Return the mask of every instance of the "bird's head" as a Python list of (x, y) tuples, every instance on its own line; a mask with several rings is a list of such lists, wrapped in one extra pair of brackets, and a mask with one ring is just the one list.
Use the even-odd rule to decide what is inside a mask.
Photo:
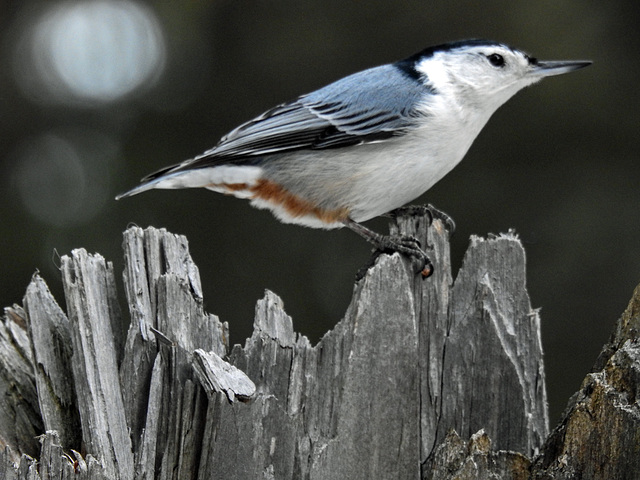
[(519, 90), (548, 76), (563, 74), (590, 65), (591, 61), (541, 61), (519, 50), (504, 44), (485, 40), (467, 40), (428, 48), (406, 60), (413, 65), (416, 75), (420, 78), (437, 94), (452, 96), (462, 108), (479, 108), (491, 114)]

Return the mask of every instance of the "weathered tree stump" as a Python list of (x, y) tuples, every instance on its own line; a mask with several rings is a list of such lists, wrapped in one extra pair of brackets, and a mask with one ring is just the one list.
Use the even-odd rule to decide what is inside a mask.
[(397, 254), (381, 256), (354, 286), (353, 298), (342, 320), (315, 345), (296, 332), (277, 295), (269, 291), (257, 304), (253, 335), (244, 344), (228, 348), (228, 325), (204, 311), (199, 272), (190, 257), (186, 238), (162, 230), (131, 228), (124, 233), (125, 269), (123, 275), (130, 320), (119, 311), (113, 267), (100, 256), (78, 249), (63, 258), (61, 267), (67, 311), (60, 308), (37, 273), (27, 289), (23, 307), (8, 307), (0, 327), (0, 414), (0, 478), (133, 478), (416, 479), (637, 478), (640, 467), (639, 383), (640, 349), (638, 343), (640, 292), (635, 297), (580, 391), (572, 399), (562, 422), (549, 436), (539, 318), (526, 293), (524, 249), (513, 233), (473, 239), (454, 282), (452, 277), (446, 221), (410, 210), (395, 220), (392, 231), (415, 236), (428, 248), (436, 272), (426, 281), (413, 273), (410, 261)]

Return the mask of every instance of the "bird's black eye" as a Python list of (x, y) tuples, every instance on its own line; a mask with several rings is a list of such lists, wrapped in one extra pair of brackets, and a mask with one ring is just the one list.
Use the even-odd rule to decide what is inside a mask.
[(505, 61), (502, 55), (495, 53), (487, 56), (488, 59), (491, 64), (495, 67), (500, 67), (504, 66), (505, 62)]

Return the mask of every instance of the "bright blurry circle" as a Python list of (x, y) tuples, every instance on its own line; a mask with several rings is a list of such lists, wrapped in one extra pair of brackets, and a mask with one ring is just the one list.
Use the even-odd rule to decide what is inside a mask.
[(161, 29), (152, 11), (143, 5), (125, 0), (102, 1), (65, 2), (48, 9), (24, 33), (13, 57), (19, 84), (33, 96), (41, 101), (100, 103), (116, 100), (145, 85), (152, 84), (165, 65), (165, 45)]
[(77, 129), (72, 131), (54, 131), (28, 139), (18, 147), (12, 156), (12, 163), (14, 167), (12, 178), (16, 191), (26, 211), (41, 223), (57, 227), (65, 227), (85, 223), (93, 218), (99, 213), (110, 198), (110, 171), (114, 161), (119, 155), (119, 147), (111, 137), (89, 129)]

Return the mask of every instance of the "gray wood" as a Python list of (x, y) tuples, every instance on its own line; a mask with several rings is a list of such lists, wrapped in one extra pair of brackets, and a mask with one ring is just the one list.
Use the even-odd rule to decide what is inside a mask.
[(498, 449), (510, 449), (529, 454), (534, 454), (548, 433), (548, 422), (542, 346), (540, 336), (540, 319), (537, 311), (532, 309), (526, 289), (525, 253), (516, 235), (512, 232), (487, 238), (472, 237), (460, 270), (454, 282), (452, 278), (446, 219), (437, 218), (430, 229), (426, 224), (428, 217), (407, 215), (397, 219), (398, 231), (415, 236), (424, 244), (431, 246), (436, 267), (434, 275), (425, 282), (414, 281), (413, 293), (419, 333), (422, 457), (427, 458), (437, 443), (442, 442), (449, 429), (454, 428), (466, 438), (483, 428)]
[(11, 446), (11, 450), (4, 450), (7, 461), (19, 462), (22, 454), (37, 456), (39, 451), (38, 443), (36, 437), (43, 429), (42, 415), (39, 409), (37, 392), (35, 383), (34, 366), (32, 350), (27, 331), (26, 314), (22, 308), (18, 306), (4, 308), (4, 314), (0, 319), (0, 446)]
[(224, 360), (213, 352), (206, 352), (199, 348), (194, 351), (193, 364), (195, 372), (206, 393), (211, 394), (215, 392), (224, 392), (230, 402), (234, 402), (236, 398), (242, 401), (249, 401), (255, 393), (255, 385), (246, 374)]
[[(513, 232), (487, 238), (473, 237), (455, 281), (450, 267), (448, 218), (436, 213), (433, 223), (425, 208), (400, 210), (391, 231), (415, 236), (426, 248), (436, 269), (428, 280), (415, 274), (410, 261), (398, 254), (380, 255), (357, 283), (344, 318), (315, 345), (297, 333), (277, 294), (267, 291), (256, 307), (253, 335), (243, 344), (228, 348), (228, 325), (204, 311), (199, 273), (189, 254), (187, 238), (156, 229), (129, 228), (124, 235), (124, 286), (131, 320), (125, 329), (118, 305), (113, 269), (103, 258), (78, 249), (61, 259), (67, 314), (57, 306), (41, 278), (35, 276), (25, 295), (31, 339), (20, 308), (8, 309), (0, 329), (0, 385), (21, 384), (33, 413), (22, 418), (20, 428), (34, 436), (50, 428), (32, 454), (40, 459), (39, 469), (8, 427), (19, 425), (0, 408), (0, 434), (13, 447), (0, 450), (0, 478), (34, 478), (38, 475), (59, 478), (341, 479), (348, 478), (480, 479), (569, 478), (577, 472), (596, 479), (603, 472), (621, 476), (637, 467), (637, 452), (631, 449), (620, 455), (621, 445), (639, 436), (637, 399), (640, 358), (636, 342), (639, 325), (640, 299), (633, 302), (582, 388), (572, 400), (564, 420), (549, 437), (539, 317), (526, 292), (525, 253)], [(77, 443), (61, 405), (77, 405), (84, 456), (72, 450)], [(605, 468), (583, 455), (581, 448), (615, 457), (617, 465)], [(591, 415), (589, 428), (608, 433), (597, 444), (582, 428), (586, 411)], [(19, 368), (6, 368), (3, 358), (19, 357)]]
[[(230, 358), (256, 382), (264, 400), (248, 406), (261, 412), (269, 405), (269, 423), (262, 414), (262, 423), (290, 431), (298, 446), (256, 454), (255, 430), (247, 428), (259, 415), (220, 404), (229, 413), (217, 416), (221, 424), (209, 427), (217, 432), (210, 468), (221, 458), (224, 462), (223, 472), (233, 471), (232, 465), (242, 464), (245, 468), (229, 478), (268, 475), (272, 469), (276, 478), (416, 478), (420, 473), (416, 455), (424, 462), (452, 426), (469, 435), (485, 425), (497, 448), (513, 448), (530, 455), (542, 442), (548, 430), (538, 315), (531, 308), (524, 287), (524, 251), (513, 233), (487, 240), (474, 238), (456, 283), (452, 285), (445, 223), (437, 219), (426, 236), (427, 218), (403, 218), (400, 228), (430, 246), (436, 268), (433, 276), (425, 281), (414, 275), (408, 262), (398, 255), (382, 256), (357, 287), (345, 318), (313, 348), (302, 338), (295, 342), (292, 327), (282, 325), (286, 317), (276, 296), (270, 293), (258, 304), (254, 334), (243, 348), (236, 348)], [(276, 435), (265, 426), (259, 433), (265, 443)], [(513, 401), (514, 411), (504, 410)], [(476, 408), (465, 409), (465, 402)]]
[(68, 319), (51, 294), (44, 280), (36, 273), (27, 288), (23, 303), (28, 316), (28, 324), (35, 366), (34, 370), (39, 404), (45, 431), (56, 431), (63, 444), (70, 448), (80, 449), (82, 439), (79, 412), (76, 402), (75, 387), (73, 380), (71, 330)]
[[(444, 402), (440, 422), (467, 438), (479, 429), (484, 429), (498, 449), (518, 451), (530, 455), (536, 453), (548, 433), (548, 423), (540, 331), (540, 319), (537, 311), (532, 310), (526, 288), (524, 251), (516, 236), (510, 233), (486, 240), (473, 236), (452, 290), (452, 298), (442, 377), (442, 393), (444, 397), (456, 398), (456, 402)], [(436, 441), (442, 440), (441, 434)]]
[[(129, 387), (123, 389), (123, 401), (127, 423), (130, 427), (133, 447), (136, 451), (141, 451), (142, 447), (139, 442), (147, 411), (147, 398), (157, 347), (152, 328), (157, 326), (156, 322), (155, 291), (150, 291), (147, 268), (146, 255), (151, 255), (151, 251), (145, 252), (145, 238), (142, 229), (133, 226), (125, 232), (123, 245), (125, 264), (123, 279), (131, 320), (125, 343), (123, 358), (120, 371), (121, 384)], [(149, 263), (158, 263), (153, 260)]]
[(71, 341), (75, 359), (72, 363), (76, 393), (82, 427), (82, 436), (87, 448), (102, 464), (108, 477), (128, 479), (133, 478), (133, 459), (131, 443), (124, 413), (124, 407), (118, 373), (116, 344), (112, 327), (113, 320), (118, 314), (113, 308), (113, 300), (108, 296), (115, 291), (110, 285), (113, 281), (113, 269), (100, 255), (88, 255), (84, 249), (75, 249), (70, 257), (64, 255), (61, 259), (62, 275), (69, 320), (71, 325)]

